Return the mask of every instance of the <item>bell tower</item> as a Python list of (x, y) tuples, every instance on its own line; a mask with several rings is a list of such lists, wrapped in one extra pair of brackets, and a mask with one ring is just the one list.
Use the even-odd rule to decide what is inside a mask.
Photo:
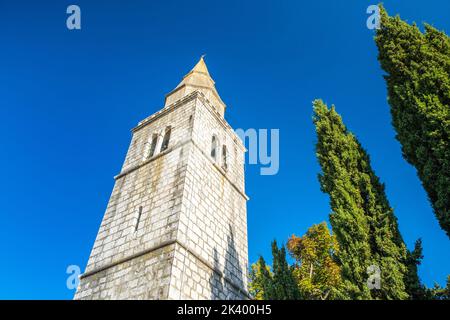
[(224, 118), (226, 107), (215, 88), (215, 84), (202, 57), (192, 70), (185, 76), (176, 88), (166, 95), (164, 108), (140, 122), (132, 131), (132, 139), (120, 173), (115, 176), (115, 184), (84, 273), (80, 276), (80, 283), (74, 299), (247, 299), (247, 277), (248, 265), (247, 222), (244, 168), (244, 145)]

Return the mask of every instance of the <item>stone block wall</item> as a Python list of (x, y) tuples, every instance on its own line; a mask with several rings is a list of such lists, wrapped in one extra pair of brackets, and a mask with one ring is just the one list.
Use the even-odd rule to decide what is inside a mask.
[[(133, 137), (121, 171), (116, 178), (116, 182), (75, 299), (246, 299), (247, 269), (248, 265), (247, 248), (246, 197), (244, 191), (243, 145), (219, 114), (211, 112), (209, 102), (201, 93), (195, 92), (142, 121), (133, 130)], [(213, 132), (218, 136), (221, 146), (226, 143), (228, 152), (227, 169), (222, 169), (219, 152), (216, 163), (210, 158), (211, 136)], [(168, 150), (158, 152), (167, 126), (172, 128)], [(156, 154), (149, 158), (149, 146), (154, 133), (159, 136)]]

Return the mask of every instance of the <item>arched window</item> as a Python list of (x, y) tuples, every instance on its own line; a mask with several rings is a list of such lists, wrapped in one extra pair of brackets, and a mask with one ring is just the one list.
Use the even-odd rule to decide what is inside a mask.
[(171, 128), (170, 126), (166, 128), (161, 147), (161, 149), (160, 151), (162, 152), (166, 150), (168, 148), (170, 139), (171, 132)]
[(211, 151), (211, 157), (212, 157), (214, 161), (216, 161), (217, 149), (217, 139), (215, 135), (212, 136)]
[(223, 145), (222, 148), (222, 168), (225, 170), (227, 170), (228, 167), (227, 162), (227, 149), (225, 145)]
[(158, 138), (158, 134), (154, 133), (156, 134), (153, 134), (150, 148), (148, 158), (149, 156), (149, 158), (154, 156), (156, 148)]

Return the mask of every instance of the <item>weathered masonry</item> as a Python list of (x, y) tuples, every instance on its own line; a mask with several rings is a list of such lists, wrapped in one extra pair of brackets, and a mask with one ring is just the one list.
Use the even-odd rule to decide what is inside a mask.
[(132, 140), (121, 171), (115, 178), (115, 184), (86, 268), (74, 299), (247, 299), (248, 257), (246, 203), (248, 199), (245, 193), (244, 164), (245, 149), (241, 141), (223, 117), (226, 108), (217, 91), (202, 57), (195, 67), (186, 75), (178, 86), (166, 96), (164, 108), (139, 123), (133, 130)]

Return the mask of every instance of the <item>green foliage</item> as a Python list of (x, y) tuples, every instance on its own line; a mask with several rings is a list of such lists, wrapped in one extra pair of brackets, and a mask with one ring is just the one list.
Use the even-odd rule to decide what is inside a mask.
[(276, 241), (274, 240), (272, 243), (273, 267), (273, 281), (271, 286), (269, 286), (268, 295), (271, 299), (276, 300), (295, 300), (300, 299), (300, 294), (292, 269), (289, 265), (286, 259), (286, 251), (283, 245), (279, 249)]
[(418, 275), (418, 266), (420, 265), (423, 258), (422, 247), (422, 243), (421, 239), (418, 239), (415, 244), (414, 251), (407, 251), (407, 257), (406, 264), (408, 269), (407, 273), (405, 277), (405, 282), (406, 290), (411, 300), (429, 300), (429, 294), (427, 291), (426, 287), (422, 284)]
[(340, 250), (335, 236), (330, 234), (327, 224), (324, 222), (309, 228), (303, 237), (297, 237), (294, 235), (288, 240), (287, 247), (290, 254), (295, 259), (294, 272), (301, 294), (304, 299), (317, 300), (322, 300), (341, 299), (345, 297), (340, 291), (342, 284), (341, 271), (339, 266), (335, 260), (335, 255)]
[(450, 300), (450, 274), (447, 278), (447, 280), (446, 287), (444, 288), (441, 287), (437, 284), (435, 284), (434, 288), (433, 288), (429, 290), (431, 297), (431, 299), (438, 300)]
[(269, 266), (267, 266), (262, 256), (256, 263), (252, 264), (250, 273), (249, 278), (250, 278), (249, 287), (249, 292), (252, 297), (256, 300), (264, 300), (265, 296), (266, 288), (271, 284), (272, 278), (272, 274)]
[(267, 266), (263, 257), (260, 257), (257, 263), (252, 265), (250, 276), (249, 293), (257, 300), (297, 300), (301, 298), (293, 272), (286, 259), (286, 252), (284, 246), (278, 247), (276, 241), (273, 241), (272, 245), (273, 265), (273, 272), (271, 272), (270, 267)]
[[(252, 266), (250, 290), (256, 299), (334, 299), (339, 298), (362, 299), (450, 299), (450, 275), (445, 289), (437, 285), (429, 290), (419, 281), (418, 268), (423, 258), (421, 240), (416, 241), (414, 250), (408, 252), (399, 231), (397, 220), (385, 194), (385, 188), (371, 167), (370, 158), (355, 136), (347, 130), (333, 105), (330, 110), (320, 99), (314, 102), (314, 121), (318, 138), (316, 152), (322, 171), (319, 177), (322, 191), (329, 194), (331, 207), (330, 220), (335, 236), (331, 236), (325, 224), (314, 225), (302, 238), (292, 236), (288, 242), (288, 248), (296, 263), (291, 267), (287, 264), (284, 245), (279, 249), (275, 241), (272, 245), (273, 261), (273, 274), (262, 258)], [(378, 58), (385, 72), (393, 125), (397, 133), (396, 138), (401, 144), (404, 158), (411, 164), (415, 166), (442, 229), (450, 236), (450, 38), (445, 34), (426, 24), (424, 34), (414, 25), (407, 24), (398, 17), (390, 17), (381, 6), (381, 27), (377, 32), (375, 40), (379, 50)], [(367, 268), (373, 264), (381, 269), (381, 289), (369, 291)]]
[[(348, 131), (333, 105), (330, 110), (321, 100), (315, 100), (314, 105), (314, 115), (313, 119), (316, 129), (318, 140), (316, 146), (316, 153), (323, 173), (318, 176), (323, 191), (329, 194), (332, 211), (329, 219), (341, 249), (338, 255), (341, 265), (344, 284), (351, 299), (405, 299), (409, 296), (405, 291), (404, 276), (407, 270), (405, 265), (406, 255), (406, 249), (399, 231), (397, 220), (389, 204), (384, 190), (384, 186), (371, 168), (369, 156), (352, 133)], [(380, 290), (369, 290), (367, 283), (368, 276), (367, 269), (371, 264), (380, 267), (382, 283)]]
[(441, 227), (450, 238), (450, 62), (450, 40), (448, 36), (429, 25), (425, 25), (425, 30), (423, 34), (416, 25), (409, 25), (398, 17), (390, 17), (382, 6), (381, 8), (381, 27), (377, 32), (375, 39), (379, 52), (378, 60), (387, 74), (385, 78), (388, 90), (388, 100), (391, 107), (392, 122), (397, 134), (396, 138), (401, 144), (404, 158), (415, 167), (429, 198)]

